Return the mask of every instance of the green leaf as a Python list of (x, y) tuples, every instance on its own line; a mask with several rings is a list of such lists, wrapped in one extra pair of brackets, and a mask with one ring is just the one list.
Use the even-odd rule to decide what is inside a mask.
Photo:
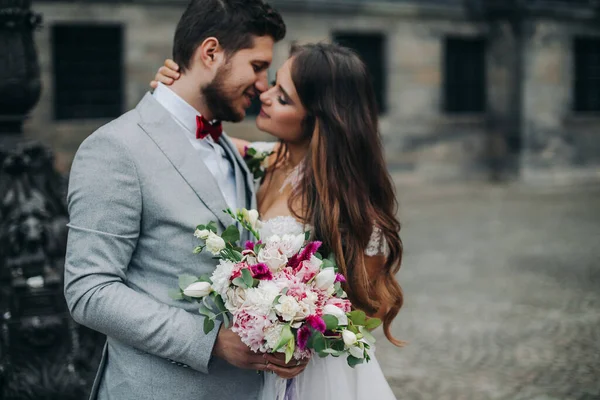
[(176, 300), (182, 300), (183, 298), (183, 294), (181, 290), (182, 289), (175, 289), (173, 288), (168, 290), (168, 294), (171, 299)]
[(372, 330), (376, 328), (381, 325), (382, 321), (378, 318), (369, 318), (364, 325), (367, 329)]
[(248, 287), (245, 282), (243, 278), (241, 277), (236, 277), (232, 282), (233, 285), (243, 288), (248, 288)]
[(294, 341), (294, 336), (291, 330), (291, 329), (290, 325), (284, 325), (281, 332), (280, 340), (277, 344), (274, 349), (274, 351), (278, 351), (290, 341)]
[(206, 227), (206, 229), (213, 232), (213, 233), (217, 233), (217, 229), (215, 225), (216, 224), (215, 221), (211, 221)]
[(198, 281), (198, 278), (195, 276), (184, 274), (185, 275), (180, 275), (178, 280), (178, 284), (181, 290), (185, 290), (189, 285)]
[(376, 343), (376, 339), (375, 338), (368, 329), (368, 328), (362, 326), (358, 328), (360, 332), (363, 336), (366, 341), (373, 344)]
[(308, 241), (310, 237), (311, 233), (310, 231), (306, 231), (305, 234), (305, 241)]
[(327, 314), (322, 317), (326, 325), (326, 329), (328, 330), (332, 330), (338, 327), (339, 323), (338, 319), (335, 316)]
[(214, 292), (211, 295), (213, 301), (220, 312), (225, 312), (228, 310), (227, 309), (221, 296)]
[(285, 357), (285, 362), (288, 363), (290, 362), (293, 356), (295, 349), (295, 342), (294, 340), (290, 340), (286, 346), (285, 353), (286, 359)]
[(233, 244), (240, 240), (240, 234), (238, 229), (235, 225), (231, 225), (226, 228), (226, 230), (221, 234), (221, 238), (226, 242)]
[(320, 260), (323, 260), (323, 256), (318, 252), (317, 252), (313, 255)]
[(328, 259), (324, 259), (320, 268), (321, 270), (329, 268), (334, 268), (334, 264)]
[(237, 262), (241, 261), (243, 257), (242, 253), (234, 249), (232, 251), (231, 249), (232, 257), (236, 262)]
[(204, 304), (200, 304), (199, 311), (200, 314), (205, 316), (209, 318), (213, 318), (216, 316), (215, 313)]
[(214, 320), (207, 318), (204, 319), (204, 323), (203, 330), (205, 334), (207, 334), (212, 331), (212, 330), (215, 326)]
[(212, 284), (212, 281), (209, 275), (204, 274), (204, 275), (199, 276), (197, 281), (203, 282), (207, 282)]
[(256, 149), (252, 148), (253, 147), (248, 147), (246, 151), (246, 154), (252, 156), (256, 155), (257, 152)]
[(316, 352), (320, 352), (324, 350), (327, 346), (326, 340), (320, 332), (319, 334), (313, 341), (313, 348)]
[(366, 315), (364, 311), (359, 310), (355, 310), (348, 313), (348, 315), (350, 319), (353, 323), (355, 325), (363, 325), (363, 327), (366, 323)]
[(229, 328), (230, 326), (230, 317), (228, 312), (224, 312), (222, 315), (223, 317), (223, 321), (225, 328)]
[(330, 345), (332, 349), (340, 351), (344, 351), (345, 349), (345, 343), (342, 341), (344, 340), (332, 340), (334, 341), (330, 342)]
[(332, 348), (328, 348), (321, 351), (321, 353), (328, 354), (332, 355), (332, 356), (336, 357), (340, 356), (343, 352), (343, 351), (336, 350)]
[(197, 225), (196, 228), (196, 230), (203, 230), (207, 229), (205, 225)]
[(351, 355), (349, 355), (347, 359), (348, 365), (353, 368), (357, 365), (362, 364), (364, 361), (364, 359), (360, 359), (355, 357)]
[(246, 268), (245, 268), (241, 270), (243, 280), (247, 287), (249, 288), (253, 286), (253, 278), (251, 272)]

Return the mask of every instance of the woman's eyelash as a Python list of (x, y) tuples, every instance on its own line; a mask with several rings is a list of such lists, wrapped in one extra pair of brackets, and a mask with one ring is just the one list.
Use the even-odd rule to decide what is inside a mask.
[(277, 99), (279, 103), (283, 105), (287, 105), (288, 104), (286, 100), (282, 97), (278, 97)]
[(276, 81), (274, 80), (270, 82), (271, 87), (276, 86)]

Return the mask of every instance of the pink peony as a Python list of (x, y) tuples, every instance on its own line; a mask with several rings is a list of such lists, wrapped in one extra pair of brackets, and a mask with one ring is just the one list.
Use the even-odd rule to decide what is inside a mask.
[(301, 262), (298, 269), (297, 268), (296, 274), (297, 278), (306, 283), (307, 282), (314, 277), (320, 272), (320, 266), (321, 262), (315, 257), (311, 258), (311, 259)]
[(274, 278), (273, 277), (272, 273), (267, 265), (263, 263), (259, 263), (250, 267), (251, 273), (252, 271), (253, 278), (260, 280), (271, 280)]
[(316, 330), (322, 333), (326, 331), (326, 325), (323, 319), (319, 316), (315, 315), (310, 315), (306, 320), (311, 327)]
[(343, 299), (335, 297), (333, 297), (328, 300), (326, 304), (330, 304), (335, 306), (339, 308), (344, 312), (350, 312), (351, 310), (351, 302), (347, 299)]
[(269, 319), (265, 316), (256, 315), (248, 310), (244, 309), (240, 309), (233, 317), (232, 331), (238, 334), (243, 342), (256, 352), (261, 351), (263, 352), (267, 350), (265, 343), (265, 336), (264, 331), (270, 324)]
[(234, 265), (230, 279), (230, 281), (232, 281), (236, 278), (241, 276), (241, 270), (248, 267), (247, 263), (243, 262), (239, 262)]
[(297, 332), (297, 347), (302, 350), (304, 350), (311, 335), (311, 331), (309, 327), (307, 325), (303, 325)]

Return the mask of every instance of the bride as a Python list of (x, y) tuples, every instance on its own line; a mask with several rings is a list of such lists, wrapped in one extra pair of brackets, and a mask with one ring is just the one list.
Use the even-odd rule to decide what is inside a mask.
[[(392, 336), (390, 328), (403, 303), (403, 295), (395, 276), (400, 267), (403, 249), (399, 235), (400, 225), (396, 217), (397, 204), (391, 180), (386, 168), (378, 128), (378, 113), (373, 88), (364, 64), (351, 50), (332, 44), (311, 44), (293, 48), (290, 57), (278, 71), (276, 81), (270, 89), (260, 95), (262, 107), (256, 121), (257, 127), (279, 139), (257, 194), (260, 215), (264, 223), (262, 235), (304, 232), (310, 230), (314, 237), (323, 242), (322, 251), (335, 253), (340, 271), (347, 279), (345, 289), (354, 307), (382, 320), (385, 337), (397, 347), (403, 344)], [(312, 358), (304, 372), (288, 382), (287, 398), (308, 400), (359, 399), (395, 399), (373, 353), (370, 361), (352, 368), (348, 366), (344, 357)], [(169, 84), (178, 77), (176, 64), (168, 59), (151, 84), (155, 88), (158, 81)], [(262, 399), (269, 400), (275, 399), (276, 376), (266, 373)], [(242, 155), (250, 143), (233, 138)]]

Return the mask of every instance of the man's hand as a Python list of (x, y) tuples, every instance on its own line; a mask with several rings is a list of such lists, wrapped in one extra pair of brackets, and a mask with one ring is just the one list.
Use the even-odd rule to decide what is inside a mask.
[(239, 368), (266, 371), (271, 371), (285, 379), (290, 379), (301, 373), (307, 366), (309, 359), (299, 361), (292, 359), (289, 364), (285, 364), (285, 355), (281, 353), (271, 354), (256, 353), (243, 343), (238, 335), (229, 329), (222, 328), (219, 332), (213, 350), (213, 355), (223, 359), (234, 366)]
[(277, 353), (273, 354), (263, 354), (264, 359), (267, 363), (267, 370), (271, 371), (275, 373), (282, 378), (287, 379), (293, 378), (299, 374), (304, 371), (310, 359), (306, 359), (298, 360), (292, 359), (287, 365), (285, 362), (285, 355), (281, 353)]
[(242, 342), (239, 336), (230, 329), (221, 328), (219, 332), (213, 349), (213, 355), (222, 359), (239, 368), (258, 370), (267, 370), (267, 363), (262, 354), (256, 353), (250, 349), (247, 345)]

